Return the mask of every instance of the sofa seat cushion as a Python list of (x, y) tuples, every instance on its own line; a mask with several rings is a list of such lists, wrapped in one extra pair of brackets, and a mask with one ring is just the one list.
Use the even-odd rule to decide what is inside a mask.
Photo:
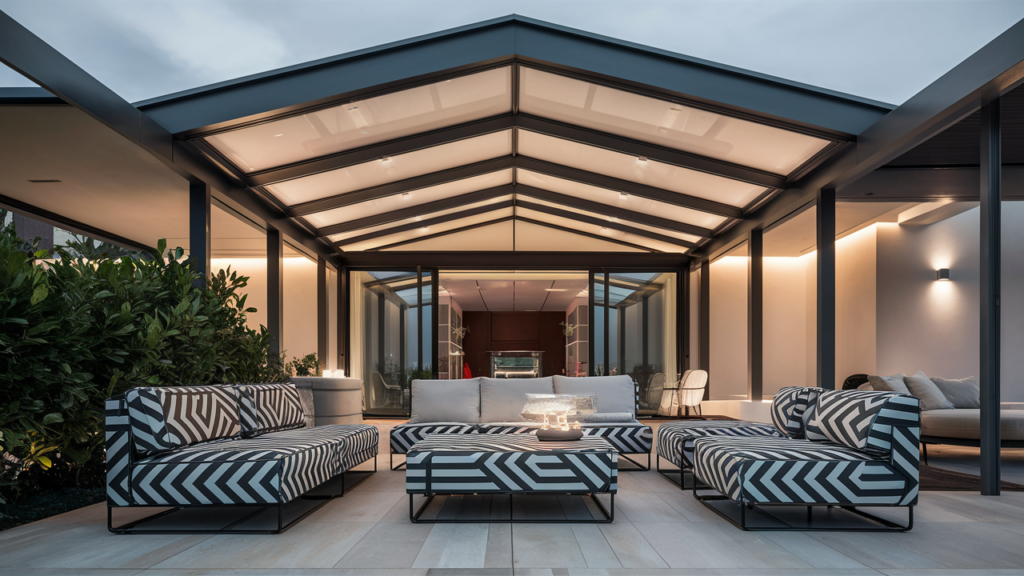
[(272, 504), (288, 502), (334, 476), (340, 470), (341, 443), (333, 431), (314, 428), (286, 432), (254, 438), (221, 440), (192, 446), (140, 460), (133, 465), (131, 476), (131, 493), (135, 505), (256, 504)]
[(522, 413), (526, 400), (526, 394), (554, 394), (553, 381), (551, 377), (527, 379), (513, 378), (496, 379), (484, 377), (480, 379), (480, 422), (518, 421), (523, 419)]
[(301, 442), (310, 437), (329, 439), (335, 446), (338, 453), (339, 467), (334, 473), (336, 475), (347, 471), (365, 461), (376, 456), (378, 452), (379, 440), (379, 432), (376, 426), (363, 424), (346, 424), (342, 425), (329, 425), (278, 432), (262, 435), (261, 438), (278, 438), (283, 440), (296, 439)]
[(760, 423), (741, 421), (724, 421), (693, 421), (671, 422), (663, 424), (658, 428), (657, 451), (658, 455), (680, 468), (691, 468), (693, 461), (693, 448), (694, 442), (697, 438), (713, 436), (748, 437), (756, 436), (782, 436), (774, 426)]
[(850, 390), (831, 390), (821, 393), (811, 411), (805, 427), (805, 435), (808, 440), (833, 442), (858, 450), (880, 454), (887, 454), (892, 450), (895, 429), (900, 427), (899, 441), (908, 442), (907, 435), (912, 435), (915, 446), (920, 432), (920, 401), (916, 397), (890, 392)]
[(421, 424), (451, 422), (476, 423), (480, 422), (480, 378), (472, 378), (457, 380), (413, 380), (411, 384), (411, 415), (409, 423)]
[(804, 438), (806, 414), (816, 402), (818, 397), (824, 390), (820, 388), (801, 387), (794, 386), (781, 388), (774, 396), (770, 410), (772, 422), (781, 435), (793, 438)]
[(567, 377), (559, 375), (553, 375), (554, 393), (558, 394), (579, 395), (596, 395), (596, 410), (601, 413), (623, 413), (636, 414), (637, 393), (635, 385), (630, 377), (625, 375), (590, 377)]
[[(434, 434), (492, 434), (496, 435), (511, 434), (533, 434), (543, 425), (536, 422), (502, 422), (473, 425), (461, 423), (402, 424), (393, 428), (390, 437), (391, 452), (405, 455), (414, 444)], [(585, 436), (602, 436), (621, 453), (632, 454), (650, 453), (653, 442), (653, 433), (651, 427), (635, 421), (610, 424), (606, 423), (580, 424)]]
[(242, 384), (235, 387), (238, 391), (241, 420), (242, 435), (249, 437), (271, 432), (301, 427), (305, 426), (305, 419), (299, 394), (294, 384), (288, 383), (271, 383), (267, 384)]
[(151, 455), (198, 443), (234, 436), (241, 431), (238, 398), (235, 388), (227, 386), (195, 386), (191, 387), (145, 387), (128, 390), (125, 395), (135, 452), (141, 455)]
[[(922, 429), (921, 436), (975, 440), (980, 440), (980, 409), (941, 409), (923, 412), (921, 416)], [(1001, 440), (1011, 440), (1020, 441), (1024, 440), (1024, 410), (1012, 410), (1002, 409), (1000, 413), (1000, 432)]]
[(917, 501), (918, 468), (900, 469), (884, 458), (832, 443), (817, 443), (782, 437), (737, 438), (727, 437), (705, 437), (696, 440), (694, 450), (694, 473), (699, 479), (734, 501), (762, 504), (785, 504), (909, 505)]
[(406, 454), (411, 446), (433, 434), (473, 434), (478, 433), (479, 425), (456, 422), (440, 422), (419, 424), (411, 422), (395, 426), (390, 433), (390, 448), (392, 453), (399, 454)]

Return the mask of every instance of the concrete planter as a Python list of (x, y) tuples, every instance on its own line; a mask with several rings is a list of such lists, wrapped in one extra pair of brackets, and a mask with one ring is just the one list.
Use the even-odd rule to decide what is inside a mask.
[(293, 377), (291, 380), (300, 391), (300, 395), (305, 392), (311, 393), (313, 406), (314, 420), (313, 425), (318, 426), (336, 424), (357, 424), (362, 423), (362, 380), (353, 378)]

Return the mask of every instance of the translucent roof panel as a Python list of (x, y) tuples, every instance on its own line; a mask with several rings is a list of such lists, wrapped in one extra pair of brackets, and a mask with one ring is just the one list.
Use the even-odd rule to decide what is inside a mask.
[(602, 188), (522, 169), (516, 169), (516, 182), (518, 183), (614, 207), (668, 219), (713, 230), (726, 221), (726, 217), (712, 214), (633, 195), (624, 195), (619, 191)]
[(389, 183), (512, 154), (512, 139), (510, 130), (506, 130), (423, 149), (395, 156), (378, 159), (348, 167), (303, 177), (265, 187), (276, 197), (288, 206)]
[(253, 172), (272, 168), (505, 113), (511, 112), (511, 68), (505, 67), (405, 90), (218, 134), (206, 137), (206, 141), (243, 171)]
[(559, 204), (532, 197), (527, 193), (521, 192), (517, 195), (519, 199), (541, 205), (552, 207), (564, 211), (583, 215), (614, 223), (620, 223), (627, 226), (694, 243), (700, 242), (701, 238), (697, 236), (693, 235), (651, 226), (616, 217), (606, 216), (585, 210)]
[(351, 205), (305, 216), (306, 220), (318, 228), (351, 221), (387, 212), (416, 206), (490, 188), (511, 184), (513, 180), (512, 168), (491, 173), (446, 183)]
[(521, 71), (519, 109), (523, 112), (633, 139), (669, 147), (782, 175), (788, 175), (829, 144), (827, 140), (678, 104), (555, 74), (524, 67)]
[(507, 217), (512, 217), (514, 208), (505, 208), (424, 228), (418, 228), (350, 245), (344, 246), (345, 251), (363, 251), (436, 234)]
[(332, 235), (328, 238), (333, 242), (342, 242), (347, 239), (356, 237), (371, 233), (421, 221), (450, 214), (485, 206), (502, 203), (512, 199), (512, 194), (484, 201), (473, 203), (458, 207), (426, 213), (414, 217), (393, 221), (388, 223)]
[(686, 253), (687, 249), (676, 245), (608, 228), (582, 222), (520, 207), (516, 207), (516, 215), (521, 217), (540, 222), (552, 224), (573, 230), (577, 230), (600, 236), (606, 237), (610, 240), (618, 240), (653, 250), (673, 253)]
[(537, 159), (691, 196), (715, 201), (737, 207), (744, 207), (767, 191), (764, 187), (617, 152), (520, 129), (518, 139), (518, 150), (520, 154)]

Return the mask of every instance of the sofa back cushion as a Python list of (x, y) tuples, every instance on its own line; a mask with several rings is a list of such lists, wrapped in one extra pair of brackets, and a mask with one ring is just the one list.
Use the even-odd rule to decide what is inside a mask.
[(270, 432), (304, 427), (305, 423), (304, 413), (298, 391), (293, 383), (270, 383), (268, 384), (241, 384), (235, 386), (239, 394), (239, 407), (242, 436), (251, 437)]
[(796, 439), (804, 438), (805, 433), (805, 421), (807, 412), (817, 400), (819, 394), (825, 391), (819, 388), (801, 387), (794, 386), (781, 388), (774, 397), (771, 408), (771, 418), (776, 429), (784, 436)]
[(889, 392), (850, 390), (822, 392), (811, 410), (806, 429), (806, 439), (814, 441), (830, 441), (871, 454), (887, 454), (892, 450), (893, 427), (914, 428), (919, 430), (913, 436), (919, 436), (920, 420), (920, 400), (912, 396)]
[(980, 388), (974, 376), (960, 379), (945, 379), (932, 377), (931, 379), (941, 392), (956, 409), (980, 409)]
[(165, 387), (149, 387), (129, 389), (125, 394), (135, 451), (141, 455), (151, 455), (201, 442), (234, 436), (240, 433), (240, 421), (237, 391), (229, 386)]
[[(409, 424), (443, 422), (479, 423), (481, 406), (480, 378), (456, 380), (413, 380), (411, 384), (411, 414)], [(521, 420), (520, 416), (514, 420)]]
[(526, 394), (554, 394), (553, 381), (551, 377), (527, 379), (517, 378), (506, 378), (496, 379), (484, 377), (480, 379), (480, 412), (479, 421), (484, 423), (497, 422), (517, 422), (525, 420), (521, 414), (526, 400)]
[(636, 412), (637, 393), (634, 382), (628, 375), (589, 377), (567, 377), (559, 375), (553, 375), (554, 393), (558, 394), (581, 395), (593, 395), (597, 397), (596, 407), (597, 413), (627, 413), (635, 416)]

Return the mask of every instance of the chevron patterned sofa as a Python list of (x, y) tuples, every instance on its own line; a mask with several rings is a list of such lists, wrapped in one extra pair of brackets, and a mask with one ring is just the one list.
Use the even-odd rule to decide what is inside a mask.
[[(643, 470), (649, 470), (653, 436), (652, 429), (636, 419), (638, 397), (637, 386), (629, 376), (581, 377), (569, 378), (558, 375), (551, 377), (530, 379), (478, 378), (455, 380), (413, 380), (411, 401), (412, 415), (409, 422), (394, 427), (389, 435), (393, 470), (401, 469), (405, 463), (394, 466), (394, 454), (405, 455), (413, 445), (431, 435), (442, 434), (534, 434), (542, 425), (538, 422), (524, 422), (521, 414), (527, 393), (595, 395), (598, 414), (591, 416), (594, 421), (580, 423), (585, 436), (602, 436), (617, 449), (620, 455)], [(646, 466), (625, 456), (647, 454)]]
[[(919, 474), (920, 403), (916, 397), (896, 393), (849, 390), (836, 391), (808, 388), (785, 388), (778, 393), (773, 404), (772, 416), (777, 435), (706, 435), (692, 440), (692, 473), (704, 486), (694, 483), (693, 496), (742, 529), (794, 530), (791, 516), (784, 520), (767, 513), (767, 506), (807, 506), (806, 522), (799, 529), (814, 529), (813, 506), (839, 507), (871, 521), (867, 527), (830, 527), (826, 529), (879, 530), (907, 531), (913, 527), (913, 507), (917, 504)], [(907, 507), (909, 519), (905, 526), (861, 511), (857, 507)], [(748, 509), (761, 508), (761, 520), (770, 519), (769, 524), (750, 528), (747, 521)], [(738, 503), (738, 521), (716, 502), (722, 499)], [(700, 494), (707, 489), (717, 491), (716, 495)]]
[(282, 532), (316, 508), (303, 505), (304, 514), (284, 525), (285, 504), (300, 499), (325, 502), (334, 496), (310, 496), (305, 493), (342, 474), (341, 496), (345, 490), (343, 474), (368, 459), (374, 459), (378, 451), (378, 430), (372, 425), (336, 425), (307, 428), (297, 389), (293, 384), (242, 384), (167, 388), (135, 388), (105, 401), (108, 530), (119, 533), (131, 533), (135, 526), (154, 517), (113, 527), (113, 509), (127, 507), (170, 507), (165, 513), (192, 507), (215, 506), (255, 506), (277, 508), (277, 523), (274, 529), (242, 530), (221, 530), (217, 532)]

